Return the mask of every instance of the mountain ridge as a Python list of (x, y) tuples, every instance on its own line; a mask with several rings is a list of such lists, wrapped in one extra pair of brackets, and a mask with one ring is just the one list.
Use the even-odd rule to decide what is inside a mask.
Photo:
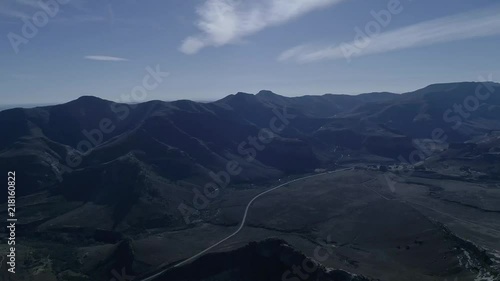
[[(385, 91), (372, 92), (353, 94), (328, 93), (313, 95), (285, 96), (277, 94), (270, 90), (263, 89), (254, 94), (245, 92), (238, 92), (235, 94), (230, 94), (226, 96), (216, 100), (210, 101), (198, 101), (186, 99), (182, 99), (169, 101), (163, 100), (153, 100), (142, 102), (140, 103), (155, 102), (162, 102), (169, 103), (177, 101), (190, 101), (198, 103), (212, 103), (220, 101), (230, 96), (233, 96), (239, 94), (245, 94), (257, 96), (259, 95), (264, 96), (270, 94), (281, 97), (286, 98), (316, 97), (329, 96), (349, 96), (353, 97), (358, 96), (379, 95), (401, 95), (410, 94), (421, 91), (426, 90), (432, 89), (434, 90), (439, 87), (443, 87), (455, 85), (466, 84), (490, 84), (494, 86), (499, 86), (500, 82), (491, 81), (479, 82), (470, 81), (468, 82), (457, 82), (437, 83), (431, 84), (422, 88), (412, 91), (397, 93)], [(14, 107), (0, 110), (1, 111), (9, 110), (17, 108), (23, 108), (27, 109), (29, 108), (48, 107), (56, 105), (65, 104), (82, 99), (86, 100), (93, 99), (97, 99), (101, 100), (115, 103), (114, 101), (101, 98), (96, 96), (90, 95), (83, 95), (79, 97), (72, 100), (60, 103), (53, 103), (34, 106), (24, 107), (20, 104)]]

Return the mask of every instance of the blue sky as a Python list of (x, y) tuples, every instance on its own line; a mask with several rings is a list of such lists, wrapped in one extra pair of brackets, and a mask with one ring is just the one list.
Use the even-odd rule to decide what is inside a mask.
[[(253, 93), (266, 89), (288, 96), (331, 93), (353, 94), (376, 91), (405, 92), (440, 82), (489, 80), (500, 81), (500, 4), (494, 0), (236, 0), (63, 0), (7, 0), (0, 3), (0, 66), (1, 104), (44, 103), (65, 102), (83, 95), (93, 95), (116, 101), (142, 83), (149, 66), (170, 74), (146, 93), (145, 99), (174, 100), (179, 99), (214, 100), (239, 91)], [(38, 26), (35, 34), (25, 33), (35, 14)], [(367, 27), (373, 34), (366, 34)]]

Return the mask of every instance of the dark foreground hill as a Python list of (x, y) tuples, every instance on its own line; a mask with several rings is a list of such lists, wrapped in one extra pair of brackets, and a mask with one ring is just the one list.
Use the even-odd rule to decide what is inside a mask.
[(343, 271), (326, 268), (315, 260), (306, 256), (289, 245), (285, 241), (274, 239), (270, 239), (259, 242), (254, 242), (244, 247), (228, 252), (207, 255), (189, 265), (173, 269), (159, 276), (154, 280), (161, 281), (215, 280), (224, 281), (249, 281), (258, 280), (265, 281), (288, 280), (297, 280), (311, 281), (315, 280), (330, 281), (368, 281), (372, 280)]

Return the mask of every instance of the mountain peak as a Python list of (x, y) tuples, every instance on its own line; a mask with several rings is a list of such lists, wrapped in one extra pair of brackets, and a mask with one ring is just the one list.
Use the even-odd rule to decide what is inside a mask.
[(91, 105), (110, 102), (106, 100), (95, 96), (87, 95), (83, 95), (85, 96), (80, 96), (80, 97), (67, 103), (68, 104)]
[(234, 96), (247, 96), (252, 95), (252, 94), (245, 92), (236, 92), (238, 93), (234, 94)]
[(94, 96), (90, 95), (83, 95), (76, 99), (76, 101), (104, 101), (104, 99)]
[(273, 92), (269, 90), (260, 90), (256, 95), (259, 99), (269, 101), (275, 102), (284, 101), (282, 100), (287, 98)]
[(275, 93), (269, 90), (262, 90), (260, 91), (255, 95), (260, 96), (280, 96)]

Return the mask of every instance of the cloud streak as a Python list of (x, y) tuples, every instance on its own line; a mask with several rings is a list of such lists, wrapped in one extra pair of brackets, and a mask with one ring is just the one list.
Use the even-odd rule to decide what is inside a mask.
[(108, 61), (113, 62), (124, 61), (128, 61), (128, 59), (124, 58), (110, 56), (94, 55), (88, 55), (90, 56), (85, 56), (84, 59), (98, 61)]
[(306, 63), (324, 60), (334, 60), (347, 58), (346, 54), (350, 53), (350, 58), (389, 52), (403, 49), (434, 45), (435, 44), (491, 36), (500, 34), (500, 6), (495, 6), (492, 8), (475, 11), (418, 23), (413, 25), (382, 33), (369, 38), (369, 42), (362, 47), (358, 47), (360, 44), (355, 41), (338, 45), (326, 46), (320, 46), (312, 44), (305, 44), (294, 47), (283, 52), (278, 58), (279, 61), (293, 61), (301, 63)]
[(238, 0), (206, 0), (202, 5), (197, 8), (197, 13), (199, 17), (196, 24), (201, 33), (196, 35), (187, 37), (183, 42), (179, 50), (186, 54), (193, 54), (208, 46), (212, 46), (217, 47), (237, 42), (244, 37), (258, 32), (268, 27), (279, 25), (312, 11), (342, 2), (343, 0)]

